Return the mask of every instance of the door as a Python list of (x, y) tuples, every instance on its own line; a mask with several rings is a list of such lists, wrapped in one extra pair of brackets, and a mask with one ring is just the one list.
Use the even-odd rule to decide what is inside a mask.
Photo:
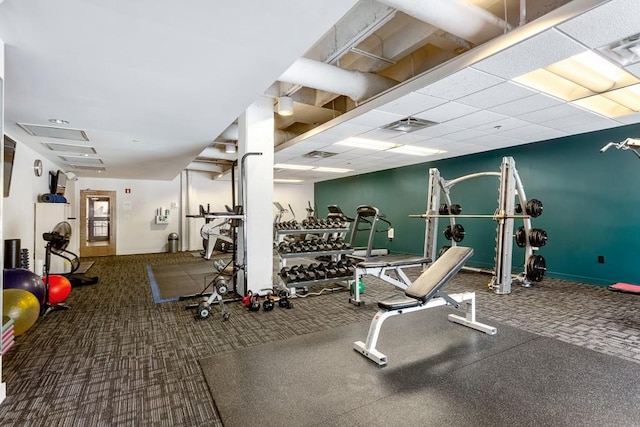
[(116, 192), (112, 191), (88, 190), (80, 190), (80, 258), (84, 257), (107, 256), (116, 254), (115, 231), (115, 220)]

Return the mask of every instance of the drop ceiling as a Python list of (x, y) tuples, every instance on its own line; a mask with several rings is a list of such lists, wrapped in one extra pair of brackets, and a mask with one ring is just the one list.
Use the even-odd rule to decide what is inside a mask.
[[(224, 152), (223, 135), (245, 108), (261, 96), (292, 95), (299, 118), (275, 117), (276, 128), (285, 136), (276, 138), (275, 163), (312, 166), (309, 170), (275, 169), (274, 177), (312, 182), (519, 145), (575, 134), (640, 122), (639, 113), (610, 119), (514, 82), (514, 78), (585, 51), (595, 50), (640, 33), (640, 3), (636, 0), (527, 1), (529, 23), (519, 26), (517, 11), (520, 1), (474, 1), (499, 17), (505, 5), (512, 30), (476, 47), (373, 0), (305, 2), (294, 1), (264, 2), (150, 1), (109, 3), (63, 0), (57, 2), (6, 0), (0, 4), (0, 36), (5, 42), (5, 133), (80, 176), (99, 176), (128, 179), (172, 179), (186, 168), (219, 174), (236, 156)], [(301, 56), (368, 73), (377, 73), (400, 82), (395, 87), (358, 103), (343, 96), (279, 82), (279, 77)], [(69, 125), (53, 125), (85, 131), (103, 170), (101, 174), (73, 160), (73, 151), (55, 152), (43, 144), (81, 145), (80, 141), (30, 135), (18, 123), (51, 126), (50, 119), (67, 120)], [(353, 137), (438, 150), (438, 154), (425, 157), (334, 144)], [(397, 132), (382, 127), (410, 117), (437, 123), (411, 132)], [(629, 73), (640, 77), (639, 62), (624, 66)], [(318, 172), (320, 167), (349, 169), (347, 173)], [(336, 153), (330, 156), (308, 156), (313, 151)], [(361, 28), (345, 36), (344, 28)]]

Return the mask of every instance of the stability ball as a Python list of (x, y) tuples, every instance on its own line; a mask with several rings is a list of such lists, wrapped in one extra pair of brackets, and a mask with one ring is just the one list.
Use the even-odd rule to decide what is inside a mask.
[(21, 289), (29, 292), (33, 294), (42, 305), (45, 301), (45, 286), (39, 276), (29, 270), (20, 268), (15, 269), (4, 269), (3, 278), (4, 276), (4, 289)]
[[(65, 276), (57, 275), (49, 275), (49, 286), (48, 303), (52, 305), (58, 304), (63, 302), (68, 297), (71, 292), (72, 286), (70, 282)], [(42, 278), (44, 284), (46, 279)]]
[(22, 289), (5, 289), (3, 292), (3, 316), (7, 316), (13, 319), (14, 323), (14, 335), (17, 336), (21, 335), (34, 325), (38, 318), (40, 313), (40, 303), (32, 293)]

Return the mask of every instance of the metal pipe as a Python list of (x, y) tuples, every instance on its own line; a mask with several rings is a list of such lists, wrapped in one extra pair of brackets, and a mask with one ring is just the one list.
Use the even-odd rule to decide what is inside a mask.
[(445, 181), (444, 187), (448, 188), (452, 187), (456, 184), (465, 180), (484, 176), (495, 176), (499, 177), (501, 176), (500, 172), (479, 172), (481, 173), (476, 173), (463, 176), (449, 181)]
[(244, 290), (247, 291), (247, 271), (246, 267), (247, 263), (247, 213), (246, 215), (247, 207), (246, 194), (247, 192), (245, 187), (246, 177), (246, 168), (245, 164), (247, 156), (258, 155), (262, 155), (262, 152), (249, 152), (242, 155), (240, 166), (240, 175), (239, 188), (242, 205), (243, 238), (243, 255), (242, 266), (244, 273)]
[(527, 23), (527, 19), (526, 14), (527, 14), (526, 7), (526, 0), (520, 0), (520, 15), (519, 26), (525, 25)]

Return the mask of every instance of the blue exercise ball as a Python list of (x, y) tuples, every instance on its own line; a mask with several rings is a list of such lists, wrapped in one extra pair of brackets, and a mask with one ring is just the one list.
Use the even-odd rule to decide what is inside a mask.
[(45, 296), (46, 294), (45, 285), (39, 276), (29, 270), (20, 268), (13, 269), (4, 269), (3, 278), (4, 276), (4, 289), (21, 289), (29, 292), (33, 294), (41, 304), (45, 304)]

